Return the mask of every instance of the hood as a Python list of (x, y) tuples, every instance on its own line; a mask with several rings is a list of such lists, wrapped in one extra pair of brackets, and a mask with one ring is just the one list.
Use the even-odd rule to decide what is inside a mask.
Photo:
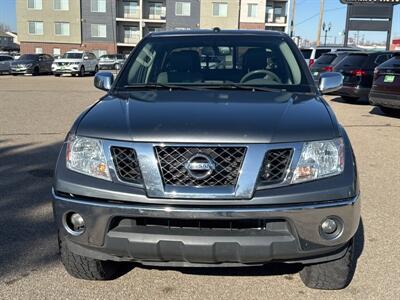
[(37, 60), (16, 60), (12, 61), (13, 66), (14, 65), (18, 65), (33, 64), (37, 62)]
[(105, 97), (92, 108), (83, 118), (79, 124), (77, 130), (78, 135), (108, 139), (142, 142), (199, 143), (269, 143), (292, 142), (311, 140), (331, 139), (339, 135), (335, 119), (331, 117), (325, 104), (318, 96), (287, 93), (278, 93), (243, 91), (161, 91), (127, 93)]
[(63, 58), (65, 59), (56, 59), (55, 58), (54, 63), (78, 63), (78, 64), (82, 61), (80, 60), (75, 58), (67, 59)]

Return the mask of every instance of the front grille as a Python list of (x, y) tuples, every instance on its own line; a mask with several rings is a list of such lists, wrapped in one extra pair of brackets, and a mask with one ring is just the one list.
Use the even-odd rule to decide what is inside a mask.
[[(239, 174), (246, 151), (246, 147), (195, 147), (171, 146), (161, 147), (155, 147), (158, 158), (162, 177), (165, 185), (184, 186), (232, 186), (236, 185)], [(209, 176), (203, 179), (197, 179), (191, 176), (185, 166), (189, 159), (197, 154), (202, 154), (207, 156), (214, 162), (215, 168)]]
[(141, 184), (142, 182), (142, 178), (137, 158), (136, 153), (133, 148), (121, 147), (116, 147), (111, 147), (111, 152), (113, 160), (116, 170), (118, 176), (120, 180), (132, 183)]
[(280, 184), (285, 178), (290, 164), (293, 152), (293, 149), (273, 149), (275, 150), (270, 150), (266, 153), (260, 175), (261, 186), (262, 185)]

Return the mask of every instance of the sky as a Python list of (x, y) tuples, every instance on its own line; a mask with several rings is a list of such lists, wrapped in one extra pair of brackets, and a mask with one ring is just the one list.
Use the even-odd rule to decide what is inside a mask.
[[(316, 39), (316, 33), (318, 24), (319, 6), (320, 0), (297, 0), (296, 3), (295, 30), (295, 35), (298, 35), (305, 39), (313, 41)], [(328, 35), (328, 42), (334, 42), (335, 38), (338, 43), (340, 42), (342, 38), (339, 34), (345, 29), (346, 5), (341, 4), (339, 0), (325, 0), (325, 5), (324, 10), (326, 23), (332, 22), (332, 28)], [(10, 26), (15, 32), (16, 28), (15, 5), (16, 0), (0, 0), (0, 23), (4, 23)], [(400, 37), (400, 4), (395, 7), (392, 33), (392, 37)], [(385, 33), (371, 32), (361, 32), (360, 36), (365, 35), (365, 39), (367, 40), (380, 42), (385, 40)]]

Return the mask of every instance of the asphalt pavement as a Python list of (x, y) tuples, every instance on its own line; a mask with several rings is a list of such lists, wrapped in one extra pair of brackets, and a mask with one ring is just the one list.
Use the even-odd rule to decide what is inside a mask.
[(347, 289), (339, 291), (317, 291), (304, 287), (298, 275), (298, 268), (274, 264), (263, 267), (239, 268), (225, 268), (177, 269), (136, 267), (121, 278), (108, 282), (92, 282), (74, 279), (67, 274), (59, 260), (56, 233), (53, 221), (51, 202), (52, 174), (60, 146), (73, 121), (82, 110), (104, 94), (92, 86), (93, 78), (38, 76), (0, 76), (0, 299), (189, 299), (284, 299), (297, 297), (303, 299), (398, 299), (400, 292), (400, 228), (399, 224), (400, 212), (400, 119), (384, 116), (378, 108), (371, 107), (365, 102), (350, 104), (342, 102), (341, 98), (330, 96), (326, 98), (350, 136), (357, 158), (362, 194), (363, 246), (354, 280)]

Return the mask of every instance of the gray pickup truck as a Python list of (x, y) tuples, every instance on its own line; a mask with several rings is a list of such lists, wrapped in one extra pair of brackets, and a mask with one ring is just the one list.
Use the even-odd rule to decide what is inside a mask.
[(340, 89), (343, 76), (335, 72), (322, 74), (317, 88), (300, 52), (290, 38), (283, 33), (264, 31), (227, 31), (216, 29), (212, 30), (154, 33), (147, 36), (139, 43), (126, 62), (115, 80), (111, 72), (97, 73), (94, 84), (108, 93), (81, 114), (74, 123), (63, 144), (56, 168), (53, 188), (55, 220), (58, 228), (61, 259), (68, 272), (79, 279), (106, 280), (121, 276), (121, 272), (127, 265), (190, 266), (237, 266), (264, 265), (270, 262), (303, 264), (300, 277), (308, 287), (322, 289), (342, 289), (351, 282), (356, 266), (356, 240), (360, 218), (360, 195), (355, 158), (348, 136), (321, 95)]

